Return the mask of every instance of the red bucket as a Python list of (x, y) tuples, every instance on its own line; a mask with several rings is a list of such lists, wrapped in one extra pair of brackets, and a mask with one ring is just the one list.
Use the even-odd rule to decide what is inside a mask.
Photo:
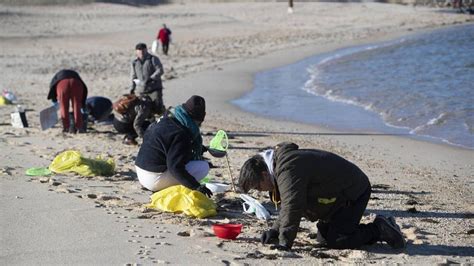
[(237, 236), (241, 233), (242, 225), (243, 224), (213, 224), (212, 227), (215, 235), (220, 238), (227, 239), (236, 239)]

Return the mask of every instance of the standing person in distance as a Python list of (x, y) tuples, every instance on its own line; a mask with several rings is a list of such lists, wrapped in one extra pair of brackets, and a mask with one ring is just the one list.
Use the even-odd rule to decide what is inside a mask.
[(153, 114), (162, 114), (165, 108), (163, 103), (162, 94), (163, 87), (161, 77), (163, 75), (164, 71), (162, 64), (158, 57), (148, 53), (146, 44), (142, 43), (138, 43), (135, 48), (136, 50), (136, 59), (133, 60), (131, 66), (131, 87), (130, 94), (136, 94), (141, 101), (148, 101), (147, 97), (152, 103), (150, 112)]
[(171, 30), (168, 28), (167, 28), (166, 24), (163, 24), (163, 26), (159, 31), (157, 35), (157, 39), (161, 42), (162, 46), (163, 54), (166, 55), (168, 54), (169, 44), (171, 39), (170, 35), (172, 34)]

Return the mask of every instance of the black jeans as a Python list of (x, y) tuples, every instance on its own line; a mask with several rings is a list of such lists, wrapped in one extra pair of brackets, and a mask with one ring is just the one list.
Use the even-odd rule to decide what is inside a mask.
[(114, 119), (113, 124), (118, 133), (125, 134), (127, 138), (132, 139), (134, 139), (139, 136), (138, 135), (135, 130), (133, 126), (133, 123), (124, 123), (115, 118)]
[(162, 45), (163, 54), (167, 55), (168, 54), (169, 42), (163, 42)]
[(336, 212), (331, 218), (329, 222), (318, 222), (317, 227), (321, 234), (326, 239), (328, 248), (341, 249), (352, 249), (361, 247), (363, 245), (372, 244), (378, 241), (380, 235), (379, 231), (374, 223), (364, 224), (360, 224), (360, 220), (365, 210), (371, 194), (371, 188), (369, 187), (358, 199), (343, 207)]

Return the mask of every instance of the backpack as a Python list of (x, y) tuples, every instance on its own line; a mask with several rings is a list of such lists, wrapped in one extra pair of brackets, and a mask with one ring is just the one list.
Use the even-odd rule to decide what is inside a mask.
[(126, 94), (122, 96), (115, 102), (114, 102), (112, 107), (114, 111), (120, 114), (125, 114), (130, 108), (134, 108), (139, 102), (139, 98), (134, 94)]

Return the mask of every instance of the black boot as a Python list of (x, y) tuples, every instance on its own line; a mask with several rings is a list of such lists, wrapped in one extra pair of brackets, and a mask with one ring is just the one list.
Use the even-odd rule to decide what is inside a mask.
[(406, 248), (406, 242), (400, 230), (393, 217), (390, 217), (388, 220), (385, 216), (377, 215), (374, 221), (374, 223), (377, 227), (380, 233), (380, 240), (388, 243), (392, 248), (397, 249)]

